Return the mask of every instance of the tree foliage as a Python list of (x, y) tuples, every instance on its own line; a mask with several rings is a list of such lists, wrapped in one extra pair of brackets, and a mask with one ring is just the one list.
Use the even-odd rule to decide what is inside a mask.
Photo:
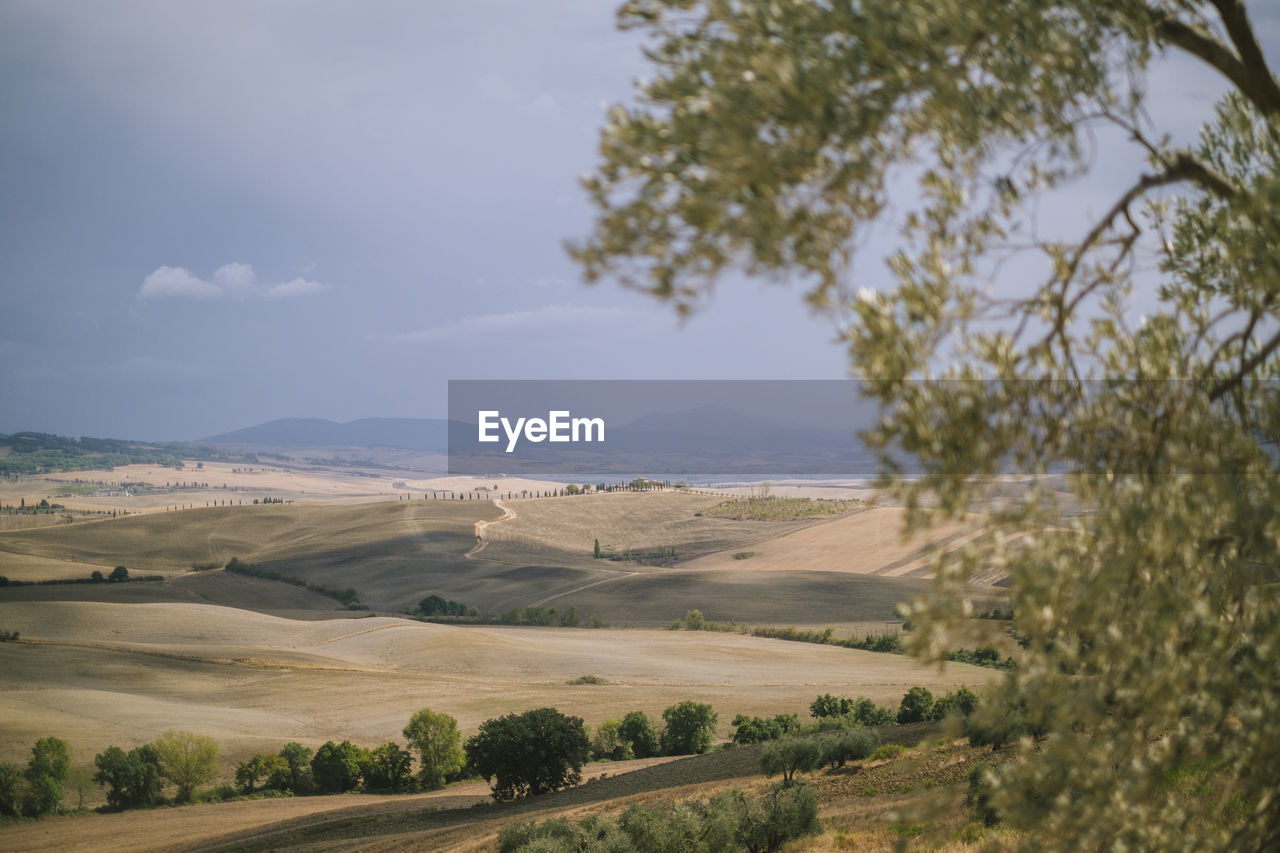
[(419, 756), (419, 778), (424, 788), (431, 789), (442, 787), (447, 779), (460, 771), (465, 761), (456, 720), (451, 716), (424, 708), (414, 713), (402, 733)]
[[(992, 808), (1032, 837), (1078, 848), (1261, 849), (1280, 846), (1280, 817), (1273, 771), (1280, 758), (1280, 594), (1275, 514), (1280, 488), (1274, 438), (1280, 430), (1280, 269), (1274, 253), (1280, 242), (1280, 84), (1266, 63), (1243, 0), (1007, 0), (998, 24), (972, 4), (909, 0), (746, 4), (707, 0), (635, 0), (621, 7), (620, 25), (645, 31), (654, 75), (630, 105), (613, 109), (601, 140), (601, 166), (585, 183), (598, 213), (593, 233), (570, 249), (591, 279), (609, 276), (690, 310), (702, 304), (715, 280), (729, 268), (801, 281), (810, 302), (842, 317), (853, 372), (885, 415), (865, 435), (915, 528), (985, 506), (989, 522), (957, 562), (936, 564), (939, 595), (912, 607), (912, 652), (935, 661), (956, 645), (969, 610), (963, 584), (980, 567), (1006, 569), (1027, 659), (1007, 676), (996, 713), (1020, 706), (1038, 737), (1024, 738), (989, 790)], [(1229, 90), (1195, 144), (1177, 143), (1146, 107), (1151, 75), (1166, 72), (1165, 53)], [(1039, 211), (1071, 204), (1070, 184), (1104, 162), (1114, 165), (1100, 214), (1071, 230), (1042, 231)], [(885, 225), (901, 232), (887, 266), (892, 285), (853, 292), (853, 249)], [(1167, 774), (1208, 755), (1221, 761), (1221, 783), (1190, 801), (1165, 785)], [(1022, 499), (994, 504), (995, 475), (1012, 470), (1034, 475)], [(1061, 808), (1026, 807), (1027, 789)], [(1147, 162), (1125, 167), (1123, 146)], [(1047, 478), (1064, 471), (1064, 490)]]
[(363, 751), (348, 740), (338, 743), (329, 740), (319, 748), (311, 760), (311, 768), (315, 786), (320, 791), (328, 793), (344, 793), (358, 786), (361, 776), (361, 763)]
[(565, 715), (553, 708), (543, 708), (491, 719), (482, 724), (478, 733), (467, 740), (465, 750), (469, 764), (494, 785), (492, 796), (499, 801), (549, 792), (576, 784), (581, 780), (581, 767), (589, 758), (590, 744), (581, 718)]
[(679, 850), (694, 853), (736, 853), (745, 849), (754, 853), (773, 853), (788, 841), (819, 833), (816, 795), (804, 783), (772, 787), (762, 797), (733, 787), (705, 801), (634, 803), (615, 821), (592, 814), (575, 825), (563, 818), (509, 824), (498, 833), (498, 853), (576, 853), (583, 850), (616, 853), (666, 853)]
[(642, 711), (638, 710), (626, 713), (620, 721), (618, 732), (620, 739), (630, 745), (634, 758), (646, 758), (659, 755), (661, 751), (660, 742), (652, 720)]
[(218, 743), (211, 737), (184, 731), (167, 730), (154, 741), (154, 748), (159, 764), (161, 775), (177, 787), (176, 801), (188, 802), (197, 786), (211, 781), (216, 775), (218, 767)]
[(662, 750), (667, 755), (701, 754), (709, 749), (715, 737), (718, 716), (710, 704), (684, 700), (663, 710), (664, 729), (661, 736)]
[(109, 807), (120, 810), (148, 805), (156, 802), (163, 787), (158, 754), (154, 746), (147, 744), (126, 752), (118, 746), (111, 746), (94, 757), (96, 771), (93, 777), (94, 782), (107, 788), (106, 796)]

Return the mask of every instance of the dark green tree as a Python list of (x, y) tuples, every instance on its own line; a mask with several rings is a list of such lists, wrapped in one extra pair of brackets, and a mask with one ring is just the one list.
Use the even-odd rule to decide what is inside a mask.
[(129, 576), (128, 569), (122, 565), (117, 565), (108, 576), (107, 580), (111, 582), (123, 582), (128, 580)]
[(362, 750), (345, 740), (339, 744), (329, 741), (322, 745), (316, 752), (311, 761), (311, 768), (316, 788), (323, 793), (344, 793), (357, 787), (360, 781)]
[(618, 732), (619, 738), (624, 742), (630, 745), (631, 751), (635, 758), (646, 758), (659, 755), (661, 751), (659, 740), (653, 724), (648, 715), (639, 710), (626, 713), (619, 723)]
[(933, 696), (929, 690), (921, 686), (916, 686), (909, 689), (902, 699), (897, 714), (897, 723), (902, 724), (918, 722), (929, 719), (933, 706)]
[(22, 792), (23, 775), (17, 766), (7, 762), (0, 762), (0, 816), (18, 817), (21, 813), (22, 803)]
[(364, 753), (361, 764), (363, 782), (366, 790), (388, 790), (397, 792), (405, 790), (412, 784), (412, 757), (409, 751), (394, 742), (388, 742)]
[(153, 804), (157, 801), (163, 786), (158, 756), (153, 745), (147, 744), (126, 752), (113, 745), (94, 757), (96, 771), (93, 777), (94, 782), (107, 788), (106, 796), (109, 807), (120, 810)]
[(286, 761), (288, 776), (281, 788), (298, 794), (310, 793), (314, 789), (315, 785), (310, 764), (313, 756), (312, 750), (296, 742), (289, 742), (277, 754)]
[(663, 752), (668, 755), (701, 754), (709, 749), (715, 737), (718, 716), (711, 705), (686, 700), (666, 708), (663, 712), (664, 728), (661, 738)]
[(580, 768), (589, 758), (590, 744), (581, 718), (565, 715), (553, 708), (543, 708), (489, 720), (482, 724), (478, 733), (467, 740), (465, 750), (469, 764), (487, 780), (492, 780), (494, 800), (505, 800), (544, 793), (576, 784), (581, 779)]

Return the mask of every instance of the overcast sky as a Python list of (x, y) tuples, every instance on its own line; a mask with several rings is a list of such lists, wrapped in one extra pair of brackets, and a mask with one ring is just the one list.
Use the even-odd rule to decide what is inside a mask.
[[(592, 168), (604, 104), (628, 98), (634, 78), (645, 73), (636, 36), (615, 31), (612, 3), (601, 0), (421, 2), (232, 2), (0, 0), (0, 282), (0, 432), (33, 429), (69, 434), (155, 439), (193, 439), (281, 417), (443, 417), (448, 378), (841, 378), (848, 368), (831, 319), (810, 317), (796, 291), (736, 279), (720, 289), (710, 309), (684, 324), (650, 300), (608, 284), (585, 287), (561, 245), (588, 232), (588, 210), (576, 178)], [(1174, 69), (1153, 107), (1192, 128), (1221, 87), (1199, 70)]]

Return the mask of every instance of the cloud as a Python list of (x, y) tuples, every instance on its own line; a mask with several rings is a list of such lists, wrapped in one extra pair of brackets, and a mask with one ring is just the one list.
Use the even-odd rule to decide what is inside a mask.
[(301, 278), (296, 278), (290, 281), (273, 285), (262, 291), (262, 296), (275, 299), (282, 298), (289, 298), (314, 294), (327, 289), (328, 285), (312, 280), (308, 280)]
[(256, 275), (251, 265), (233, 261), (218, 268), (210, 280), (201, 279), (183, 267), (161, 266), (145, 278), (137, 294), (140, 299), (174, 298), (207, 299), (232, 298), (258, 298), (279, 299), (311, 295), (327, 289), (328, 285), (312, 280), (297, 278), (290, 281), (264, 286), (258, 284)]
[(144, 299), (159, 298), (189, 298), (202, 299), (217, 298), (223, 295), (222, 289), (214, 284), (197, 278), (186, 269), (181, 267), (160, 266), (145, 278), (137, 296)]
[(395, 343), (457, 343), (485, 340), (493, 336), (519, 334), (528, 331), (536, 331), (541, 334), (574, 330), (585, 330), (626, 319), (628, 313), (621, 309), (575, 305), (553, 305), (535, 309), (470, 316), (442, 325), (418, 331), (392, 335), (389, 340)]

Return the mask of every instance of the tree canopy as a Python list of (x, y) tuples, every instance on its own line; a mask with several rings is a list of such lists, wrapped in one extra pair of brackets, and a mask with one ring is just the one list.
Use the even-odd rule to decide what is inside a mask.
[[(600, 166), (584, 183), (597, 211), (593, 232), (570, 249), (591, 280), (610, 278), (668, 301), (681, 313), (703, 306), (721, 274), (733, 270), (799, 282), (809, 301), (841, 318), (853, 374), (884, 415), (864, 436), (917, 526), (982, 508), (989, 523), (957, 562), (937, 564), (939, 597), (913, 605), (913, 652), (942, 658), (970, 611), (963, 584), (979, 566), (1005, 568), (1028, 658), (1006, 681), (1001, 713), (1024, 707), (1029, 732), (990, 788), (991, 804), (1014, 826), (1054, 845), (1180, 850), (1280, 846), (1280, 812), (1272, 770), (1280, 758), (1280, 612), (1277, 452), (1280, 260), (1280, 89), (1242, 0), (1007, 0), (995, 11), (980, 4), (910, 0), (744, 3), (727, 0), (633, 0), (619, 10), (622, 27), (642, 30), (654, 76), (628, 105), (614, 107), (602, 135)], [(1178, 141), (1150, 116), (1149, 82), (1174, 62), (1229, 90), (1195, 142)], [(1040, 223), (1091, 172), (1123, 165), (1129, 150), (1134, 164), (1089, 221), (1051, 228)], [(887, 261), (891, 285), (858, 286), (855, 251), (885, 229), (898, 232)], [(1215, 782), (1189, 799), (1167, 781), (1180, 770), (1212, 757)], [(1020, 500), (993, 503), (999, 473), (1030, 475)]]
[(553, 708), (542, 708), (488, 720), (481, 725), (478, 733), (467, 740), (465, 750), (468, 761), (487, 780), (492, 780), (494, 800), (506, 800), (549, 792), (577, 784), (581, 778), (581, 767), (589, 758), (590, 744), (581, 718), (565, 715)]

